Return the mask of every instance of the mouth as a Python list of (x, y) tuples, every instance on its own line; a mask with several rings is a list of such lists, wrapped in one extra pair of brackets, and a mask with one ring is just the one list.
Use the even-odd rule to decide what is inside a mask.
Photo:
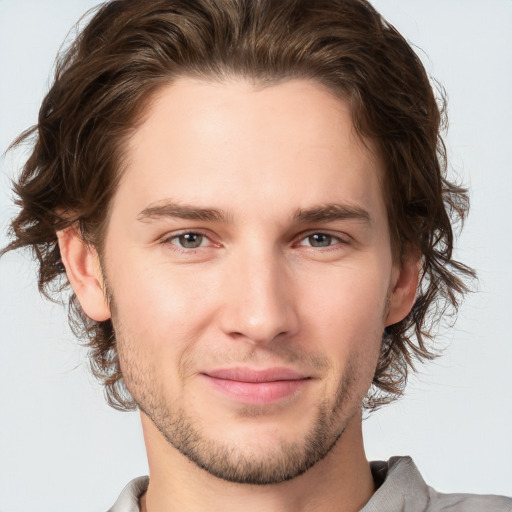
[(259, 370), (239, 367), (209, 371), (202, 374), (211, 386), (218, 392), (231, 399), (245, 404), (258, 405), (264, 405), (271, 404), (298, 394), (312, 378), (289, 368), (278, 367)]

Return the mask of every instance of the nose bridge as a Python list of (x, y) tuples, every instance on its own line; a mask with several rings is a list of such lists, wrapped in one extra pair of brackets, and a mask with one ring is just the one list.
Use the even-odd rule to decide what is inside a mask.
[(277, 336), (281, 334), (291, 334), (296, 330), (298, 322), (293, 294), (293, 288), (290, 275), (286, 266), (286, 260), (280, 252), (271, 247), (257, 247), (253, 244), (231, 256), (229, 279), (229, 292), (226, 298), (224, 316), (224, 330), (230, 334), (239, 334), (251, 342), (261, 344), (270, 342)]

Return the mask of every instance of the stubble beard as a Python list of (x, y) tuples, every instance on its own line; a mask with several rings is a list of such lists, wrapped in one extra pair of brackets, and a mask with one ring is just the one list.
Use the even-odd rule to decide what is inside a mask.
[[(153, 423), (170, 445), (196, 465), (214, 476), (223, 480), (239, 484), (260, 485), (278, 484), (294, 478), (304, 473), (329, 454), (340, 438), (349, 422), (360, 407), (356, 402), (354, 409), (347, 414), (346, 407), (352, 403), (350, 382), (354, 382), (354, 372), (349, 369), (339, 383), (334, 402), (319, 404), (313, 425), (300, 441), (293, 442), (281, 439), (270, 448), (264, 447), (248, 450), (211, 437), (205, 429), (179, 405), (175, 401), (174, 406), (164, 401), (163, 395), (156, 393), (149, 382), (143, 387), (129, 385), (128, 388), (139, 408)], [(246, 411), (245, 416), (251, 415), (251, 411)], [(150, 375), (151, 371), (144, 374)]]
[(301, 475), (329, 453), (343, 433), (343, 429), (335, 435), (329, 435), (324, 417), (319, 417), (314, 427), (306, 437), (304, 443), (292, 443), (281, 440), (272, 450), (267, 450), (262, 447), (258, 454), (246, 453), (235, 446), (228, 447), (217, 440), (209, 439), (197, 429), (192, 419), (186, 416), (183, 410), (176, 411), (172, 416), (156, 417), (141, 407), (142, 411), (149, 417), (168, 442), (177, 450), (195, 464), (212, 475), (223, 480), (239, 484), (260, 485), (278, 484)]
[[(143, 365), (144, 355), (140, 345), (125, 336), (120, 322), (113, 320), (117, 316), (114, 302), (110, 296), (113, 323), (117, 342), (118, 355), (122, 368), (124, 385), (141, 411), (148, 416), (169, 444), (196, 465), (217, 478), (238, 484), (261, 485), (278, 484), (295, 478), (304, 473), (329, 454), (343, 434), (345, 429), (356, 413), (361, 412), (362, 400), (366, 391), (361, 389), (359, 361), (350, 361), (339, 381), (333, 399), (320, 402), (313, 425), (300, 441), (292, 442), (282, 439), (271, 449), (263, 447), (257, 451), (245, 451), (237, 446), (231, 446), (207, 435), (207, 431), (176, 402), (170, 403), (151, 376), (156, 373)], [(251, 415), (249, 407), (245, 412), (246, 417)]]

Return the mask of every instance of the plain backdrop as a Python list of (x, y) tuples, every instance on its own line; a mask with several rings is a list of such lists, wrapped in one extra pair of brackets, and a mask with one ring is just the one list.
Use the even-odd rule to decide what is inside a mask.
[[(441, 491), (512, 494), (512, 419), (511, 392), (512, 336), (511, 332), (512, 246), (512, 0), (380, 0), (373, 3), (411, 41), (431, 74), (443, 83), (449, 95), (450, 130), (447, 140), (452, 169), (471, 188), (472, 212), (458, 244), (457, 256), (480, 272), (479, 292), (467, 298), (455, 327), (441, 335), (439, 343), (447, 346), (443, 357), (425, 366), (410, 382), (404, 399), (375, 413), (364, 424), (367, 453), (371, 460), (406, 454), (413, 456), (427, 482)], [(107, 510), (127, 481), (148, 471), (137, 413), (119, 413), (105, 406), (101, 389), (88, 374), (85, 350), (76, 343), (68, 328), (64, 309), (41, 298), (36, 289), (34, 264), (27, 253), (11, 253), (0, 259), (0, 381), (1, 399), (0, 442), (0, 512), (97, 511)], [(72, 24), (96, 2), (88, 0), (0, 0), (0, 151), (4, 151), (17, 134), (35, 122), (39, 105), (48, 85), (54, 57)], [(5, 245), (8, 220), (15, 214), (8, 178), (15, 176), (24, 156), (18, 152), (2, 159), (0, 173), (0, 245)]]

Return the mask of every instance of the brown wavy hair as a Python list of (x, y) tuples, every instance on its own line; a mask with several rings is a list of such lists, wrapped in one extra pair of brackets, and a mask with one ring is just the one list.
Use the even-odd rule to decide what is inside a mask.
[[(20, 135), (12, 146), (25, 142), (33, 144), (32, 151), (14, 188), (20, 212), (11, 225), (12, 241), (2, 252), (29, 246), (39, 263), (39, 291), (55, 301), (68, 286), (55, 232), (76, 224), (86, 242), (97, 248), (100, 254), (111, 200), (121, 172), (124, 142), (140, 122), (147, 106), (156, 91), (179, 77), (221, 80), (236, 76), (264, 86), (295, 78), (314, 80), (349, 103), (356, 131), (376, 144), (386, 172), (384, 187), (395, 260), (399, 261), (406, 245), (417, 247), (422, 253), (422, 272), (417, 299), (408, 317), (384, 330), (382, 353), (364, 405), (370, 410), (401, 395), (410, 369), (418, 361), (432, 359), (437, 353), (432, 343), (433, 334), (443, 314), (455, 313), (474, 271), (452, 258), (455, 222), (463, 220), (468, 210), (467, 191), (448, 180), (445, 146), (440, 134), (445, 126), (445, 96), (441, 87), (433, 88), (422, 63), (403, 37), (366, 0), (113, 0), (100, 6), (56, 65), (54, 81), (41, 106), (37, 125)], [(107, 400), (114, 408), (130, 409), (135, 406), (122, 381), (112, 321), (94, 322), (85, 315), (72, 292), (68, 312), (73, 331), (89, 345), (92, 371), (104, 383)]]

